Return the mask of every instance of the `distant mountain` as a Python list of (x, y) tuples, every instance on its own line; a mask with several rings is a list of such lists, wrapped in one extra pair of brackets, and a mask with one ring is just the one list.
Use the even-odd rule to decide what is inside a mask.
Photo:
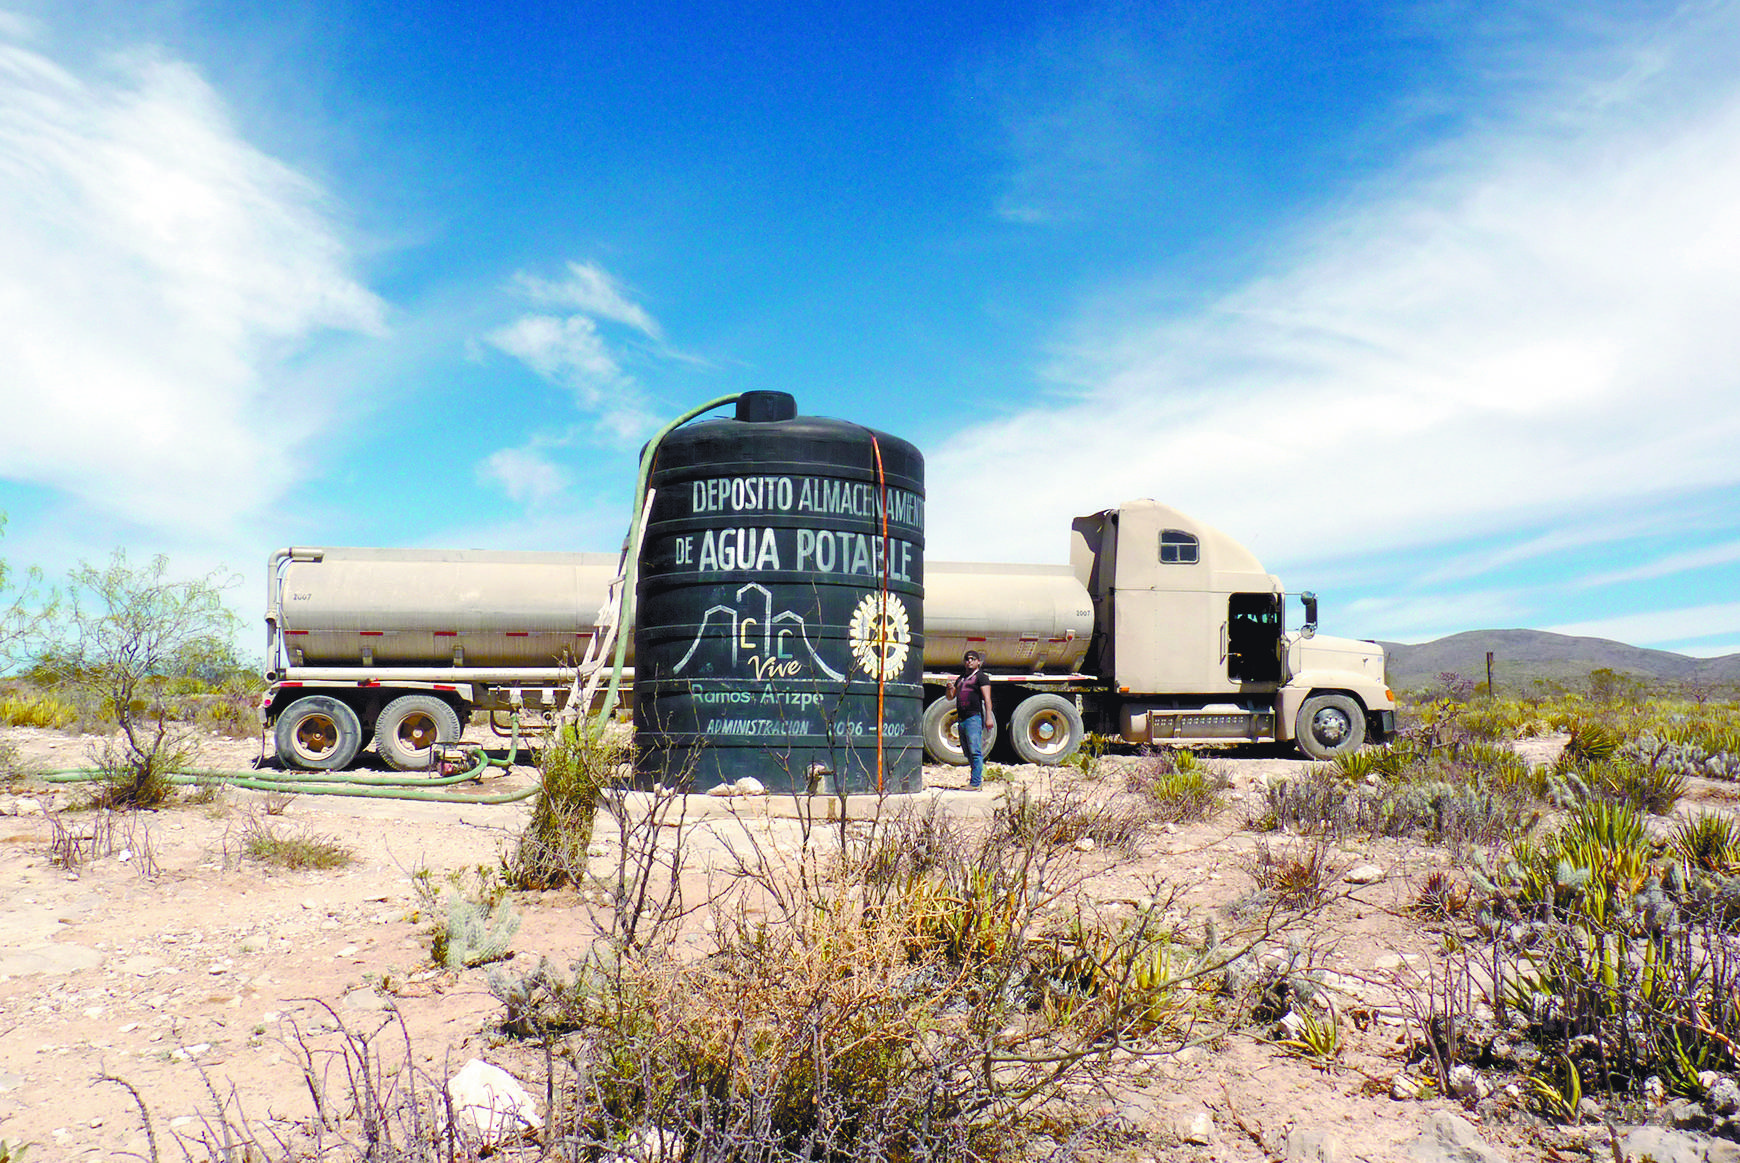
[(1486, 679), (1486, 652), (1494, 653), (1494, 683), (1500, 695), (1533, 693), (1536, 680), (1582, 686), (1594, 670), (1605, 668), (1640, 681), (1707, 685), (1715, 687), (1740, 686), (1740, 653), (1706, 659), (1638, 647), (1600, 638), (1576, 637), (1525, 629), (1469, 631), (1421, 644), (1381, 643), (1386, 652), (1389, 683), (1397, 691), (1416, 691), (1438, 685), (1441, 673), (1450, 672), (1481, 683)]

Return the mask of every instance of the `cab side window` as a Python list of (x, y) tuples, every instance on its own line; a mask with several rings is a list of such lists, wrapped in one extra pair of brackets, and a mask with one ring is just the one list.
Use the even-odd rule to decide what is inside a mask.
[(1199, 560), (1199, 544), (1196, 535), (1177, 530), (1163, 530), (1160, 535), (1159, 556), (1160, 562), (1166, 564), (1196, 564)]

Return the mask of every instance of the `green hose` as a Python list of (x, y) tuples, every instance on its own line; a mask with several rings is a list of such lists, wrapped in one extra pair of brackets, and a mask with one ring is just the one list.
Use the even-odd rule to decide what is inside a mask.
[[(513, 732), (507, 757), (498, 760), (479, 751), (476, 763), (467, 770), (443, 777), (420, 777), (410, 774), (388, 775), (340, 775), (324, 774), (263, 776), (255, 772), (231, 772), (199, 769), (166, 773), (167, 781), (178, 786), (196, 785), (217, 782), (227, 786), (276, 793), (345, 796), (453, 803), (499, 804), (523, 800), (541, 790), (541, 782), (519, 791), (478, 797), (425, 789), (442, 787), (477, 778), (487, 767), (511, 768), (518, 753), (518, 714), (513, 717)], [(47, 783), (89, 782), (102, 778), (105, 773), (96, 768), (55, 769), (40, 776)]]
[(677, 427), (707, 412), (740, 399), (740, 392), (717, 398), (684, 413), (661, 428), (646, 445), (639, 467), (630, 526), (622, 595), (620, 601), (613, 669), (602, 707), (595, 721), (595, 731), (602, 731), (616, 707), (619, 696), (621, 675), (625, 663), (628, 631), (634, 612), (634, 597), (638, 571), (640, 527), (648, 481), (657, 452), (664, 438)]
[[(302, 795), (326, 795), (449, 803), (494, 804), (514, 802), (528, 798), (541, 790), (539, 782), (518, 791), (481, 796), (471, 796), (453, 792), (420, 790), (416, 788), (359, 786), (353, 783), (330, 783), (310, 781), (282, 781), (254, 778), (247, 772), (223, 773), (203, 772), (198, 775), (171, 772), (165, 779), (178, 786), (199, 785), (217, 781), (228, 787)], [(44, 776), (46, 782), (59, 783), (90, 781), (100, 777), (102, 773), (85, 769), (69, 769)]]

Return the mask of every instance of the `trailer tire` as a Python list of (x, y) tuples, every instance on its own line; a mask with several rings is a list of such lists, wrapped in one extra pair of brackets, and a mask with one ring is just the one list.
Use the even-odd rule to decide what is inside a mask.
[(290, 703), (276, 718), (274, 740), (278, 759), (285, 767), (308, 770), (334, 770), (348, 767), (362, 747), (363, 734), (360, 722), (354, 710), (344, 703), (330, 696), (305, 696)]
[(1329, 761), (1359, 749), (1365, 743), (1366, 721), (1364, 711), (1352, 697), (1339, 694), (1322, 694), (1307, 698), (1298, 712), (1295, 729), (1295, 740), (1300, 750), (1313, 760)]
[[(934, 762), (952, 766), (965, 766), (968, 761), (960, 741), (957, 724), (958, 713), (953, 700), (945, 695), (934, 700), (926, 709), (922, 717), (922, 729), (926, 752)], [(997, 740), (998, 730), (994, 723), (984, 734), (984, 751), (988, 757)]]
[(1068, 759), (1080, 746), (1085, 730), (1078, 708), (1071, 700), (1055, 694), (1035, 694), (1018, 704), (1010, 720), (1010, 744), (1023, 763), (1041, 765), (1057, 765)]
[(376, 721), (375, 738), (376, 750), (389, 766), (401, 771), (429, 769), (432, 765), (437, 744), (457, 742), (461, 732), (458, 714), (446, 701), (430, 695), (406, 695), (392, 701), (381, 711)]

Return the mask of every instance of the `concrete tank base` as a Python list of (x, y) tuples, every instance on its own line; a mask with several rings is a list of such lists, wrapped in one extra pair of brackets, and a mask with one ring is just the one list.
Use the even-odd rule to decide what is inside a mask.
[[(676, 797), (660, 822), (670, 828), (706, 820), (797, 819), (820, 823), (854, 820), (871, 821), (927, 811), (936, 802), (952, 817), (989, 817), (1006, 798), (1006, 787), (969, 790), (931, 788), (912, 794), (795, 795), (790, 793), (730, 796), (692, 794)], [(616, 815), (619, 811), (636, 820), (645, 817), (662, 798), (648, 791), (606, 792), (599, 802), (600, 809)]]

